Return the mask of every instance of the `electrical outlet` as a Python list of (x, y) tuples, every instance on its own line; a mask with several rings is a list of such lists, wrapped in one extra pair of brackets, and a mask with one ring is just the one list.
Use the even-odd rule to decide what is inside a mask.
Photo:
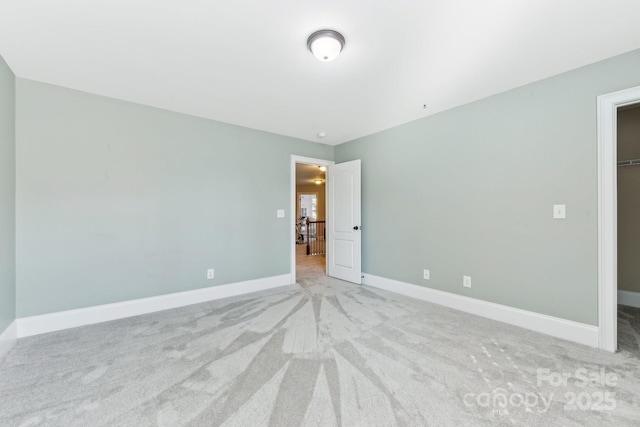
[(471, 277), (469, 276), (463, 276), (463, 286), (469, 288), (471, 288)]
[(424, 269), (423, 273), (423, 277), (425, 280), (429, 280), (430, 278), (430, 270), (426, 269)]
[(207, 272), (207, 279), (213, 279), (214, 277), (214, 269), (208, 269)]

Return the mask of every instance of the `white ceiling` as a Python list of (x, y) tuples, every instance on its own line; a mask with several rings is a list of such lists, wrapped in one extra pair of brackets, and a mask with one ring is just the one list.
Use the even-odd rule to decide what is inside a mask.
[[(640, 47), (640, 0), (325, 0), (319, 3), (297, 0), (102, 0), (0, 0), (0, 52), (17, 76), (202, 117), (333, 145), (372, 133)], [(346, 37), (346, 48), (334, 62), (321, 63), (306, 48), (306, 38), (315, 31), (326, 28), (338, 30)], [(316, 138), (319, 131), (328, 133), (323, 141)]]

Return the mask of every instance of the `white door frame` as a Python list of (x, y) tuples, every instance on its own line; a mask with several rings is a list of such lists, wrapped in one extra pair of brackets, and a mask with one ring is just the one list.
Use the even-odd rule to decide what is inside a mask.
[(614, 353), (617, 349), (617, 111), (619, 107), (640, 103), (640, 86), (633, 88), (599, 96), (597, 100), (597, 115), (598, 137), (597, 149), (598, 167), (598, 306), (599, 328), (599, 348)]
[(312, 158), (294, 155), (291, 155), (290, 201), (290, 218), (290, 252), (291, 272), (292, 284), (296, 282), (296, 247), (295, 242), (296, 238), (295, 233), (295, 227), (297, 218), (296, 203), (297, 194), (296, 189), (296, 163), (310, 164), (324, 166), (330, 166), (335, 164), (335, 162), (329, 160)]

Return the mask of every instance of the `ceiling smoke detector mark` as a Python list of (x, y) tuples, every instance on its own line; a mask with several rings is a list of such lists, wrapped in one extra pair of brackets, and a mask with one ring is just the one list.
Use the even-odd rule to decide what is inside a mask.
[(323, 139), (327, 136), (326, 132), (319, 132), (317, 135), (317, 136), (319, 139)]

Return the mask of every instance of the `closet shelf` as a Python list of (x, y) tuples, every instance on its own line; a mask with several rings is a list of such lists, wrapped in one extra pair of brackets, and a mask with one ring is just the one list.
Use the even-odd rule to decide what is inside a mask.
[(635, 166), (640, 165), (640, 159), (635, 159), (631, 160), (627, 160), (617, 161), (617, 166), (620, 167)]

